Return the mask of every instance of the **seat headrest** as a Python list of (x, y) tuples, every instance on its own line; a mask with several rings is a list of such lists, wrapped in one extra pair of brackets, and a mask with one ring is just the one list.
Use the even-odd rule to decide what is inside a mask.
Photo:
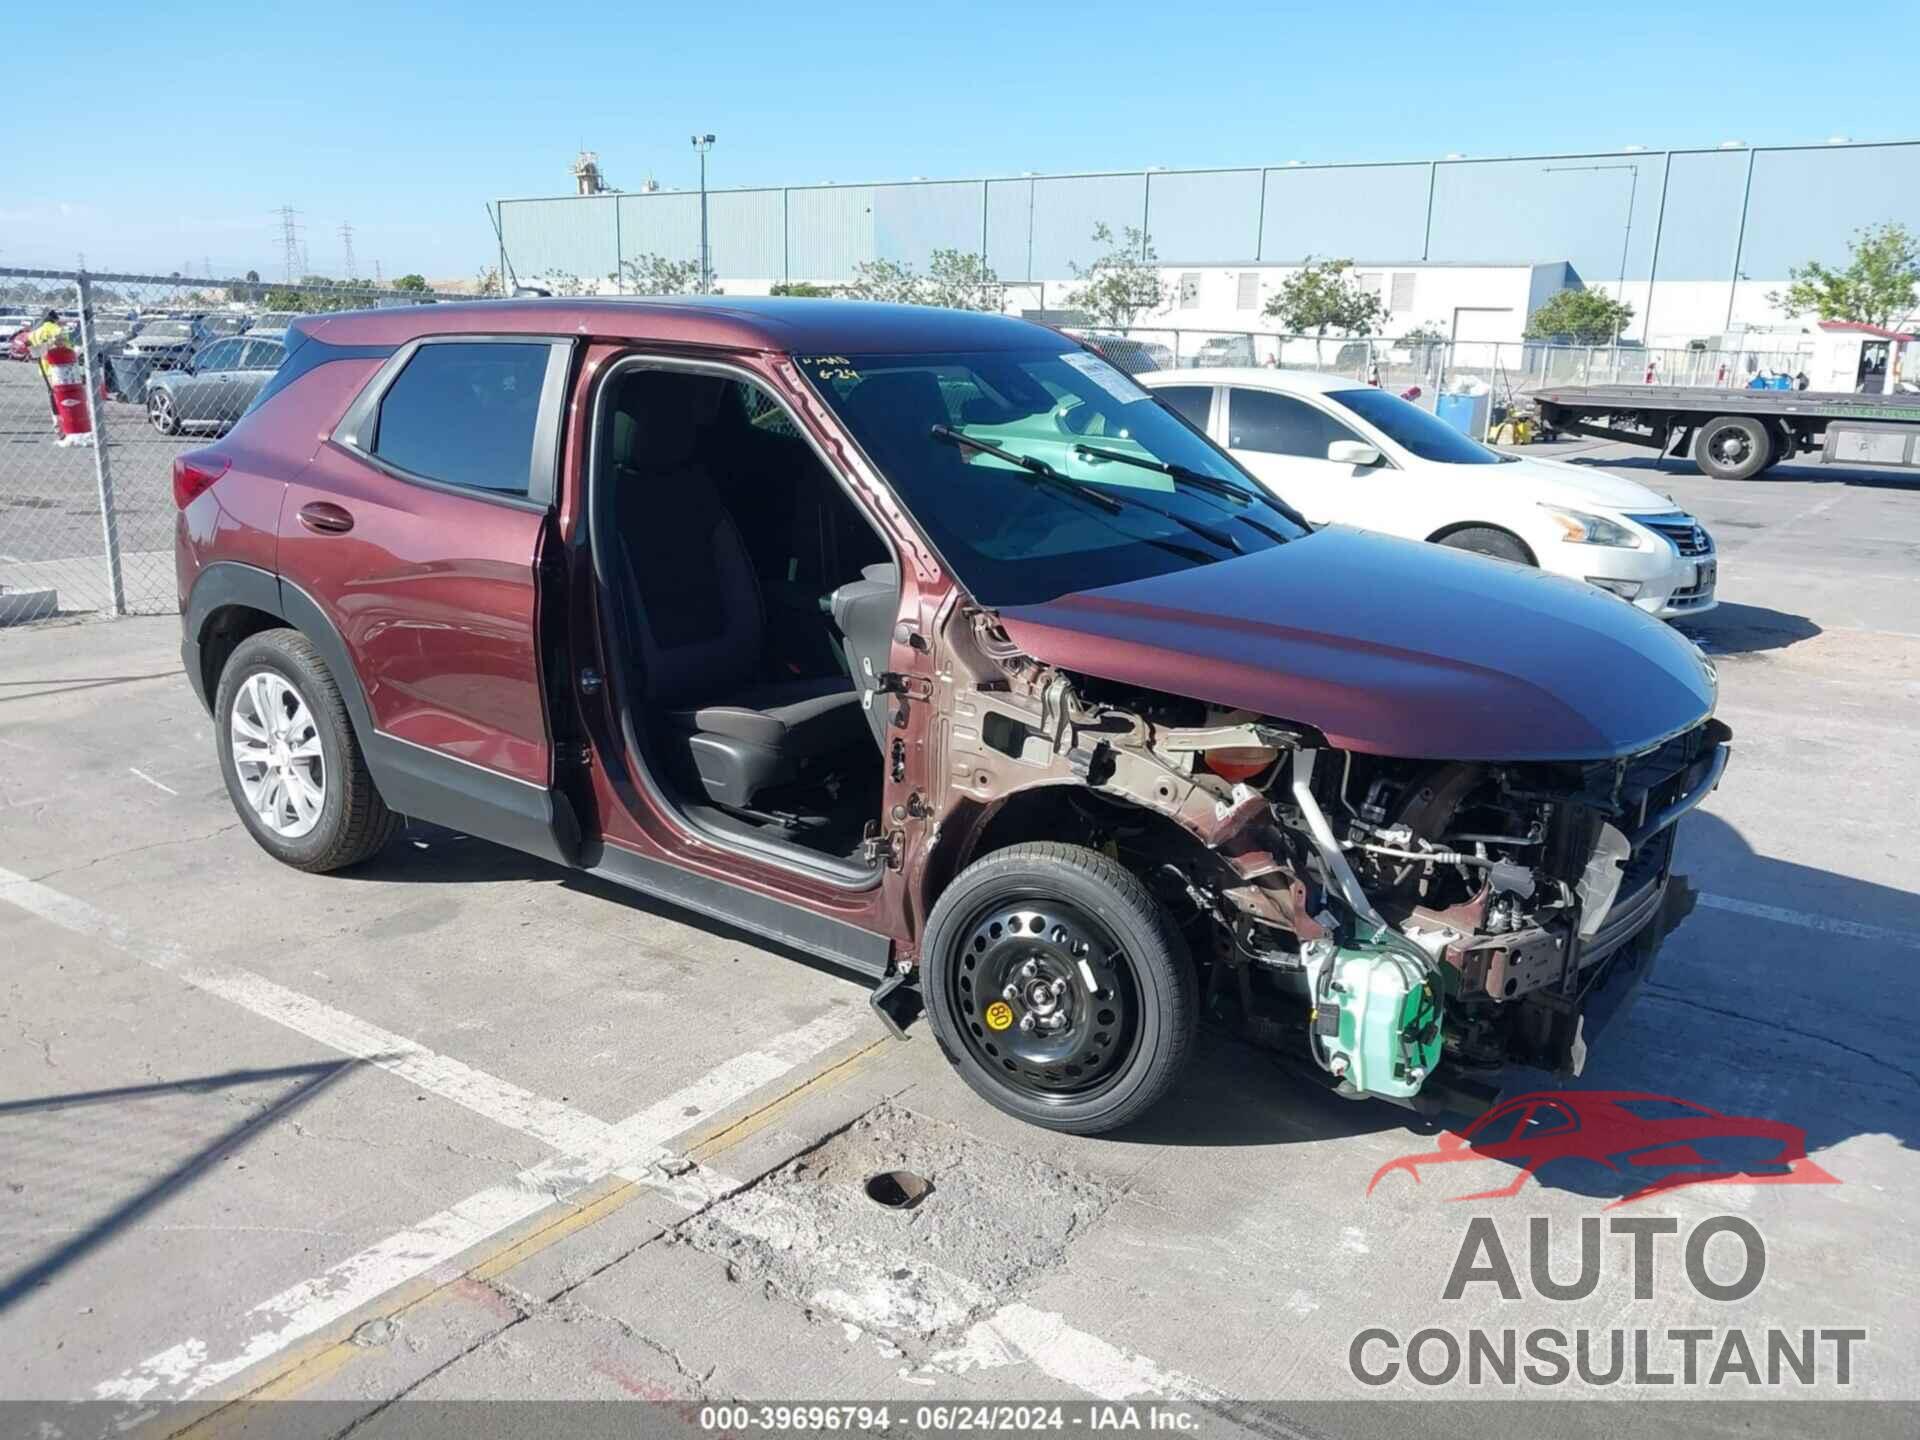
[(730, 382), (716, 377), (647, 370), (628, 379), (619, 414), (631, 422), (622, 426), (617, 415), (614, 432), (615, 462), (641, 469), (676, 468), (690, 457), (700, 429), (714, 418)]
[(847, 410), (872, 427), (899, 433), (947, 421), (948, 411), (937, 378), (926, 368), (870, 373), (848, 394), (843, 402)]

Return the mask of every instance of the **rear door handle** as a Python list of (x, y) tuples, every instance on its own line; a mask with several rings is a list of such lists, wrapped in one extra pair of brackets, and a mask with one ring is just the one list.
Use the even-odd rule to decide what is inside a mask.
[(301, 507), (298, 513), (299, 522), (312, 531), (325, 534), (343, 533), (351, 530), (354, 523), (352, 515), (342, 507), (328, 502), (312, 502)]

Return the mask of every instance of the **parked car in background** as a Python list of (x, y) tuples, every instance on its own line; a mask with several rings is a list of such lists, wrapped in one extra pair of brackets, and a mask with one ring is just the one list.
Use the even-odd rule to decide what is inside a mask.
[(159, 315), (145, 318), (138, 332), (109, 357), (110, 385), (113, 391), (136, 403), (143, 403), (150, 378), (161, 371), (184, 366), (202, 346), (219, 337), (200, 316)]
[[(1209, 1013), (1316, 1065), (1315, 1080), (1350, 1097), (1439, 1098), (1510, 1061), (1578, 1074), (1602, 1025), (1646, 974), (1678, 906), (1666, 905), (1676, 823), (1714, 788), (1730, 757), (1713, 668), (1684, 636), (1588, 587), (1442, 548), (1334, 526), (1315, 531), (1115, 366), (1051, 330), (1010, 317), (854, 300), (713, 298), (658, 301), (532, 300), (326, 314), (295, 323), (284, 363), (230, 437), (172, 458), (183, 666), (212, 719), (211, 750), (242, 826), (275, 859), (314, 873), (367, 861), (412, 817), (526, 851), (756, 931), (879, 981), (873, 1004), (897, 1028), (918, 991), (943, 1055), (984, 1099), (1027, 1121), (1082, 1134), (1124, 1125), (1169, 1093), (1195, 1044), (1204, 995), (1238, 997)], [(1245, 1104), (1200, 1086), (1194, 1104)]]
[(1584, 580), (1664, 619), (1703, 613), (1716, 605), (1717, 554), (1709, 532), (1668, 498), (1634, 481), (1582, 466), (1501, 454), (1397, 396), (1345, 376), (1255, 368), (1197, 377), (1178, 371), (1142, 376), (1139, 382), (1221, 444), (1271, 491), (1317, 524), (1338, 523), (1463, 549)]
[(96, 313), (92, 325), (94, 352), (94, 362), (104, 374), (108, 394), (112, 398), (138, 403), (141, 398), (140, 392), (125, 390), (123, 382), (133, 379), (130, 369), (121, 361), (126, 345), (140, 332), (141, 320), (129, 316), (124, 310), (117, 313)]
[(1076, 334), (1082, 344), (1128, 373), (1135, 374), (1172, 368), (1174, 364), (1173, 350), (1167, 345), (1118, 335), (1096, 333)]
[(249, 335), (220, 338), (198, 351), (184, 367), (156, 373), (148, 380), (144, 398), (149, 422), (160, 434), (172, 436), (185, 431), (224, 432), (238, 420), (284, 358), (285, 346), (280, 339)]
[(284, 336), (286, 330), (303, 312), (284, 310), (265, 311), (254, 317), (247, 333)]
[(30, 321), (17, 326), (8, 333), (7, 359), (14, 361), (23, 362), (32, 360), (30, 337), (32, 326)]
[(1192, 359), (1192, 366), (1202, 368), (1252, 366), (1257, 363), (1251, 336), (1215, 336), (1204, 341)]

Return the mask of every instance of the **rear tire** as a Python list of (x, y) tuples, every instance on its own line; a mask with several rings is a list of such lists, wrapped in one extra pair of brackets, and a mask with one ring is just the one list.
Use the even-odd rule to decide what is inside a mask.
[(1759, 419), (1745, 416), (1720, 416), (1709, 420), (1698, 428), (1694, 443), (1694, 459), (1699, 469), (1710, 477), (1730, 480), (1746, 480), (1766, 469), (1775, 458), (1776, 440), (1769, 426)]
[(930, 916), (924, 942), (922, 991), (934, 1033), (946, 1057), (980, 1096), (1010, 1115), (1046, 1128), (1081, 1135), (1106, 1132), (1135, 1120), (1163, 1098), (1176, 1082), (1191, 1052), (1197, 1017), (1196, 976), (1186, 943), (1166, 912), (1135, 876), (1106, 855), (1076, 845), (1031, 842), (994, 853), (970, 866), (946, 889)]
[(1536, 562), (1524, 542), (1510, 532), (1491, 526), (1471, 526), (1456, 530), (1439, 539), (1437, 543), (1445, 547), (1459, 549), (1532, 567)]
[(402, 823), (386, 806), (373, 783), (336, 682), (310, 641), (295, 629), (275, 629), (256, 633), (239, 643), (223, 668), (214, 708), (216, 742), (222, 773), (237, 813), (258, 844), (280, 862), (317, 874), (363, 862), (385, 846)]

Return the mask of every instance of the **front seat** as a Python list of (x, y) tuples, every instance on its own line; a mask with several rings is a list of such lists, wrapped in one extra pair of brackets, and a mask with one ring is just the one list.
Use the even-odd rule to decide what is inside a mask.
[(630, 381), (635, 399), (615, 417), (611, 449), (618, 551), (630, 590), (642, 674), (637, 688), (656, 726), (680, 737), (703, 792), (718, 806), (748, 811), (762, 792), (801, 778), (816, 761), (866, 741), (858, 694), (845, 676), (771, 681), (763, 677), (764, 618), (759, 586), (743, 542), (696, 450), (700, 428), (715, 415), (730, 381), (653, 371)]

